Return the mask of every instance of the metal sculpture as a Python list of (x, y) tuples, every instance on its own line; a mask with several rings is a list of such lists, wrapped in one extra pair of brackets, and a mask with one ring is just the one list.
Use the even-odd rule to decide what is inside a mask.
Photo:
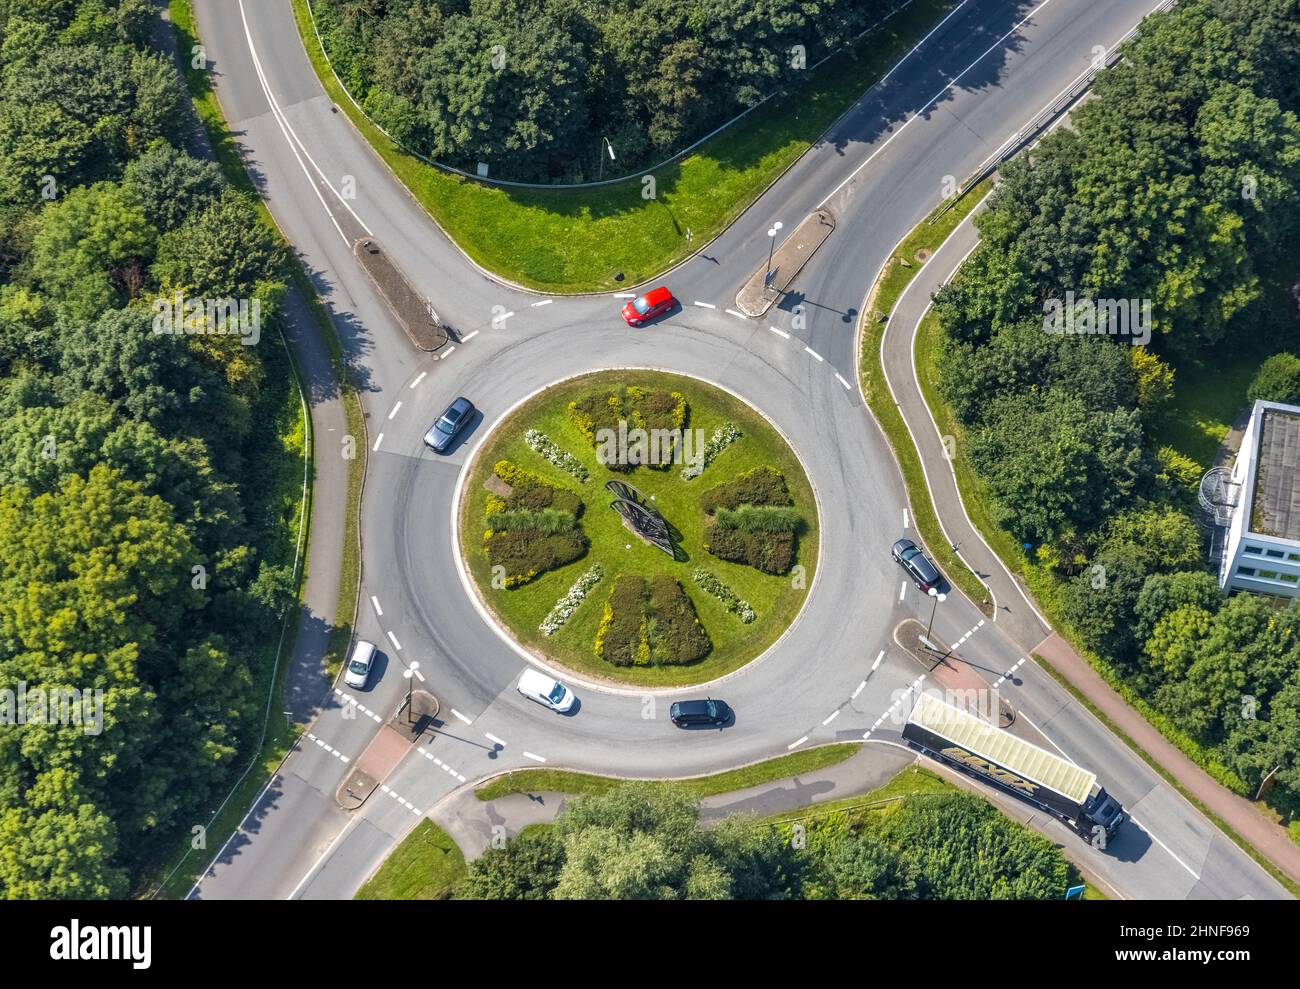
[(642, 494), (629, 484), (616, 480), (609, 480), (604, 487), (617, 497), (610, 505), (633, 529), (641, 537), (674, 558), (676, 554), (667, 522), (658, 511), (648, 504)]

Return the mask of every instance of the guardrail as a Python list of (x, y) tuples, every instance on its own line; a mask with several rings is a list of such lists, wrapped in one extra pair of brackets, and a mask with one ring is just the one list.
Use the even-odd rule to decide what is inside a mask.
[[(1120, 40), (1107, 51), (1100, 64), (1092, 64), (1078, 76), (1047, 106), (996, 150), (962, 183), (957, 192), (935, 217), (944, 215), (973, 188), (993, 173), (1003, 162), (1012, 157), (1039, 136), (1047, 126), (1081, 97), (1089, 88), (1097, 76), (1120, 61), (1122, 48), (1139, 32), (1140, 24), (1130, 29)], [(1179, 0), (1162, 0), (1148, 15), (1165, 12), (1175, 6)]]

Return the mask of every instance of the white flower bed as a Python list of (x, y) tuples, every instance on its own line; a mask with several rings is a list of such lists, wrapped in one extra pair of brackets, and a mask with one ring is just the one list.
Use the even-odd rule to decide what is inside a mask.
[(566, 623), (573, 613), (591, 591), (603, 578), (603, 569), (598, 562), (582, 574), (572, 586), (565, 596), (560, 599), (538, 627), (545, 636), (550, 636)]
[(697, 568), (692, 575), (695, 582), (705, 590), (720, 600), (728, 610), (734, 614), (744, 623), (750, 623), (754, 621), (756, 616), (750, 604), (746, 601), (738, 598), (734, 592), (710, 571), (702, 568)]
[(525, 434), (525, 441), (529, 447), (549, 462), (570, 474), (585, 484), (590, 474), (586, 467), (575, 457), (555, 444), (543, 433), (535, 429), (528, 429)]
[(719, 453), (742, 435), (741, 431), (734, 423), (728, 422), (716, 429), (705, 445), (700, 461), (696, 464), (689, 464), (683, 468), (681, 475), (684, 480), (690, 480), (698, 477)]

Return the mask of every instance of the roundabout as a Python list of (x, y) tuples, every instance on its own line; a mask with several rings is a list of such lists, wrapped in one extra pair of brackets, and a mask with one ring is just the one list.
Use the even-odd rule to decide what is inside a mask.
[(763, 653), (797, 619), (815, 575), (820, 539), (815, 495), (789, 442), (749, 403), (699, 379), (653, 371), (628, 369), (580, 375), (531, 396), (494, 426), (469, 463), (457, 506), (460, 561), (471, 573), (474, 592), (494, 621), (535, 657), (583, 677), (645, 687), (674, 687), (711, 681), (732, 672)]

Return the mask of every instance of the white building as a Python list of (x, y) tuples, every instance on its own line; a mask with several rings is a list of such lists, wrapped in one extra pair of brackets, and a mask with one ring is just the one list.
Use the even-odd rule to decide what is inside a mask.
[(1287, 597), (1300, 597), (1300, 407), (1259, 400), (1255, 403), (1234, 464), (1210, 470), (1202, 480), (1199, 493), (1201, 506), (1213, 517), (1211, 556), (1219, 562), (1219, 584), (1227, 591), (1242, 590)]

